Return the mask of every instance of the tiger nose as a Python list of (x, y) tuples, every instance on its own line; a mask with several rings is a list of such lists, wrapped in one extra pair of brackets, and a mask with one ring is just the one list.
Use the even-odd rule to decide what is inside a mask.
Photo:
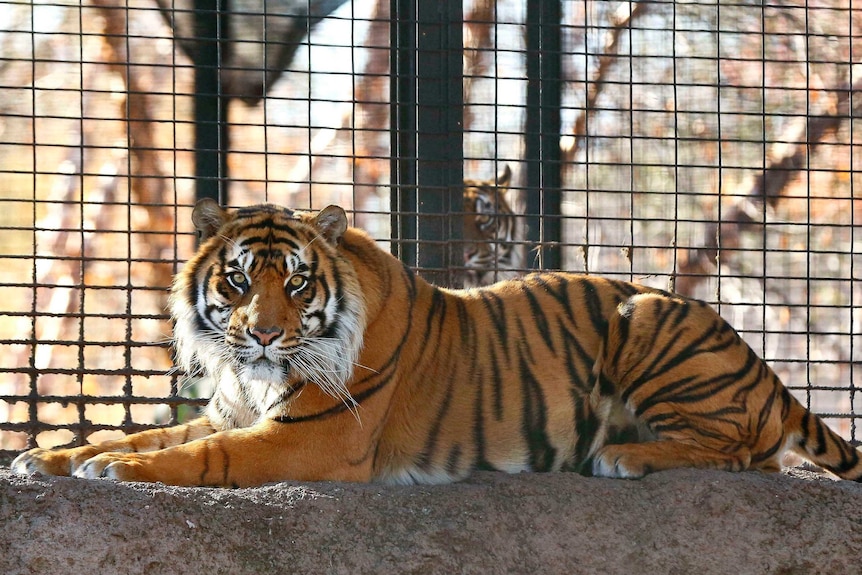
[(257, 327), (253, 327), (248, 330), (250, 335), (259, 343), (264, 346), (270, 345), (273, 341), (284, 333), (282, 329), (278, 327), (263, 328)]

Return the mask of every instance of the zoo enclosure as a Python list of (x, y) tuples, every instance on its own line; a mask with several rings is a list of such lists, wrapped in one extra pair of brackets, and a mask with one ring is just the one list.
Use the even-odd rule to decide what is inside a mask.
[(188, 417), (207, 391), (170, 370), (165, 294), (171, 276), (194, 249), (189, 215), (196, 196), (211, 196), (233, 206), (266, 201), (313, 210), (335, 202), (350, 209), (354, 221), (435, 282), (452, 282), (461, 262), (461, 178), (490, 179), (508, 164), (515, 175), (506, 196), (521, 221), (513, 241), (528, 253), (523, 268), (562, 267), (677, 289), (713, 303), (797, 394), (843, 435), (858, 440), (860, 313), (859, 153), (860, 9), (847, 2), (783, 4), (483, 0), (440, 3), (394, 0), (160, 2), (95, 0), (87, 2), (0, 2), (1, 169), (5, 182), (0, 213), (0, 449), (7, 453), (24, 448), (100, 439)]

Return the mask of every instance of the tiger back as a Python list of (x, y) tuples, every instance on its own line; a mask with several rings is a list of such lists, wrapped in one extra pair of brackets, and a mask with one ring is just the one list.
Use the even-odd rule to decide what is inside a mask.
[(175, 280), (171, 303), (178, 357), (184, 369), (212, 379), (216, 390), (203, 416), (184, 425), (141, 432), (114, 441), (68, 449), (26, 451), (13, 462), (13, 471), (188, 485), (251, 486), (281, 480), (380, 481), (394, 483), (438, 483), (459, 480), (480, 469), (510, 472), (571, 470), (591, 475), (632, 478), (674, 467), (777, 471), (785, 451), (793, 451), (845, 479), (862, 479), (859, 452), (795, 400), (770, 369), (717, 313), (704, 303), (630, 283), (568, 273), (539, 273), (467, 291), (441, 289), (425, 282), (359, 230), (348, 227), (345, 212), (334, 205), (312, 215), (267, 205), (228, 211), (205, 199), (194, 210), (193, 221), (205, 241)]

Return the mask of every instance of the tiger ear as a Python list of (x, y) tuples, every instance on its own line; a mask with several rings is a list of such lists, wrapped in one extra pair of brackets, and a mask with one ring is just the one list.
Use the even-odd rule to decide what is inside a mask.
[(314, 219), (313, 223), (323, 237), (331, 243), (336, 245), (348, 226), (346, 213), (341, 207), (334, 205), (330, 205), (320, 211)]
[(216, 234), (216, 233), (228, 219), (228, 214), (224, 209), (219, 206), (217, 202), (210, 198), (205, 198), (197, 202), (192, 214), (192, 221), (199, 236), (202, 241), (206, 240)]
[(511, 174), (511, 170), (508, 164), (505, 164), (502, 172), (497, 176), (496, 181), (496, 186), (501, 187), (508, 188), (510, 182)]

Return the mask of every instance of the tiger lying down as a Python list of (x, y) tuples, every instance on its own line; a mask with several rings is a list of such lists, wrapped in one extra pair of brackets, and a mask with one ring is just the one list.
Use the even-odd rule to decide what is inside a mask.
[(348, 227), (345, 211), (333, 205), (311, 215), (265, 204), (227, 212), (212, 201), (202, 200), (194, 209), (193, 222), (205, 241), (174, 282), (171, 305), (179, 363), (190, 373), (200, 371), (215, 381), (215, 391), (204, 416), (183, 425), (133, 434), (117, 441), (60, 450), (32, 449), (12, 462), (13, 471), (184, 485), (251, 486), (282, 480), (323, 480), (437, 483), (460, 480), (476, 469), (511, 472), (571, 470), (589, 475), (629, 478), (678, 467), (779, 471), (784, 452), (792, 451), (845, 479), (862, 481), (860, 453), (799, 403), (729, 325), (706, 304), (634, 284), (569, 273), (539, 273), (468, 291), (443, 290), (424, 282), (360, 230)]

